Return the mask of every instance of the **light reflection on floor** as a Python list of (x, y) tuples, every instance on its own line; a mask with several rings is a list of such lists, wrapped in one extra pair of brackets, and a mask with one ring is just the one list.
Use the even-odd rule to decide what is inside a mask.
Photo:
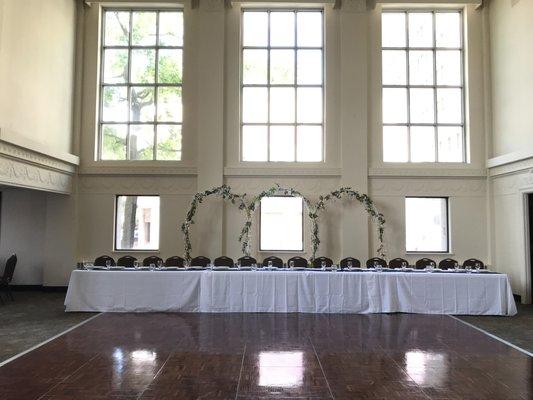
[(429, 385), (435, 387), (441, 387), (448, 381), (449, 365), (445, 354), (421, 351), (408, 351), (405, 356), (406, 366), (406, 370), (409, 376), (418, 384), (422, 386)]
[(299, 351), (264, 351), (259, 354), (259, 386), (291, 388), (302, 386), (303, 382), (303, 352)]

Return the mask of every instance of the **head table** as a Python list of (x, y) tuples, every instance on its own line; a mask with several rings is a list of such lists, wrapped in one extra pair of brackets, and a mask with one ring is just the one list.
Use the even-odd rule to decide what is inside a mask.
[(507, 275), (503, 274), (472, 272), (378, 271), (367, 270), (338, 272), (314, 270), (295, 271), (286, 269), (278, 271), (259, 270), (255, 271), (233, 270), (229, 271), (197, 270), (169, 271), (146, 271), (74, 270), (71, 275), (65, 303), (66, 311), (139, 312), (293, 312), (316, 313), (384, 313), (397, 312), (435, 314), (514, 315), (517, 311)]

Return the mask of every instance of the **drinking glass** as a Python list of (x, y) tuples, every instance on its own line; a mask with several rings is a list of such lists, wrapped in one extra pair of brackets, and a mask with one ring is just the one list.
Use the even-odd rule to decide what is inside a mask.
[(110, 269), (111, 265), (111, 260), (106, 260), (105, 264), (107, 269)]
[(292, 268), (290, 269), (294, 268), (294, 261), (292, 260), (290, 261), (289, 262), (289, 268)]
[(478, 262), (476, 262), (475, 265), (476, 272), (479, 272), (481, 268), (481, 264)]
[(136, 259), (133, 263), (133, 267), (136, 269), (139, 269), (139, 263)]
[(350, 271), (353, 267), (353, 263), (350, 259), (347, 263), (347, 266)]
[(273, 268), (273, 263), (270, 259), (268, 262), (268, 266), (269, 270), (271, 268)]
[(326, 263), (327, 262), (323, 261), (322, 260), (321, 265), (322, 270), (326, 270)]
[(407, 268), (407, 262), (403, 261), (401, 265), (402, 270), (405, 271)]
[(158, 269), (162, 269), (163, 267), (163, 262), (162, 260), (158, 260), (157, 263), (157, 267)]
[(150, 263), (149, 265), (149, 269), (153, 271), (155, 268), (155, 264), (154, 263)]
[(374, 269), (377, 269), (378, 265), (379, 265), (377, 261), (374, 261), (373, 264)]
[(251, 267), (253, 271), (256, 271), (258, 268), (257, 263), (252, 263), (252, 266)]
[(457, 273), (458, 272), (460, 268), (459, 267), (459, 263), (457, 262), (456, 261), (454, 265), (454, 269)]
[(466, 265), (465, 268), (466, 272), (469, 273), (470, 273), (472, 269), (471, 266), (472, 265)]
[(241, 262), (239, 259), (237, 262), (237, 268), (239, 268), (240, 270), (241, 266)]
[(332, 269), (334, 272), (338, 272), (339, 270), (339, 269), (338, 265), (334, 264), (332, 265)]

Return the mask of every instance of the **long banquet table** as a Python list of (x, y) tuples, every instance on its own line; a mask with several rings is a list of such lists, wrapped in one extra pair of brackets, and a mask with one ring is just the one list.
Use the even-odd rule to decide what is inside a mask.
[(74, 270), (71, 275), (65, 303), (66, 311), (143, 312), (265, 312), (342, 313), (385, 313), (394, 312), (438, 314), (503, 315), (515, 315), (517, 311), (507, 275), (491, 273), (425, 272), (382, 272), (366, 271), (354, 272), (296, 271), (287, 270), (281, 271), (116, 271)]

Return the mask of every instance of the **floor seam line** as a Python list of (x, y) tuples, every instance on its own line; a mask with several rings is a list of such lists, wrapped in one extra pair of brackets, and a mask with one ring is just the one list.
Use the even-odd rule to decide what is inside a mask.
[(319, 365), (322, 373), (326, 382), (331, 399), (333, 399), (334, 400), (335, 398), (333, 394), (328, 380), (324, 370), (323, 366), (316, 350), (316, 348), (311, 338), (312, 337), (308, 337), (309, 341), (311, 344)]
[(242, 374), (243, 369), (244, 365), (244, 361), (246, 352), (247, 345), (245, 344), (244, 346), (242, 359), (241, 362), (241, 366), (240, 370), (239, 375), (236, 392), (235, 399), (236, 400), (238, 399), (240, 385)]
[(147, 390), (151, 383), (153, 383), (160, 373), (165, 366), (168, 361), (171, 357), (173, 353), (174, 352), (170, 352), (170, 353), (159, 369), (156, 373), (152, 379), (152, 381), (148, 384), (146, 386), (136, 398), (138, 400), (143, 396), (146, 390)]

